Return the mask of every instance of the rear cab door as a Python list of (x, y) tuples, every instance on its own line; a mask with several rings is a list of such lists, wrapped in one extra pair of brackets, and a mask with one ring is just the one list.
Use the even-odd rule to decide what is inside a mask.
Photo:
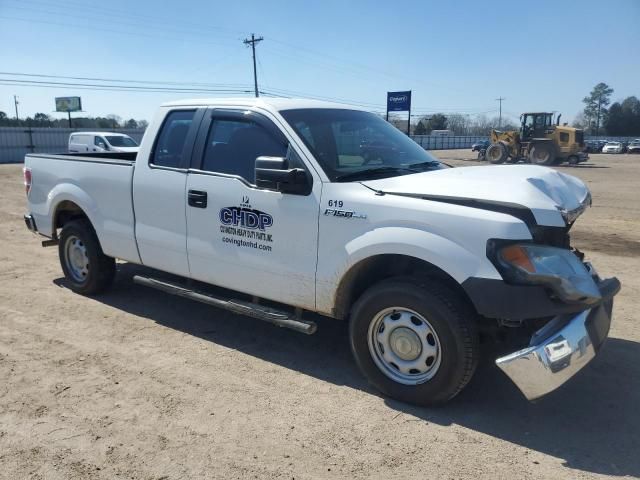
[[(200, 128), (187, 181), (187, 247), (191, 276), (198, 280), (284, 303), (310, 309), (315, 308), (315, 278), (317, 259), (318, 217), (322, 184), (317, 174), (302, 161), (292, 139), (278, 127), (268, 111), (226, 108), (208, 108)], [(313, 185), (309, 194), (290, 194), (257, 187), (255, 183), (254, 163), (258, 156), (288, 157), (290, 168), (297, 167), (305, 169)]]
[(187, 254), (186, 196), (186, 186), (190, 160), (199, 125), (205, 110), (192, 107), (179, 108), (162, 109), (148, 129), (158, 132), (154, 141), (143, 145), (137, 157), (133, 183), (133, 196), (136, 225), (136, 238), (142, 264), (178, 275), (190, 276)]

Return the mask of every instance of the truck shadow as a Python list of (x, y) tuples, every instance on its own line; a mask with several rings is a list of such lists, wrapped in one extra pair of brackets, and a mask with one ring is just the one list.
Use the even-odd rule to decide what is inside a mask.
[[(459, 396), (444, 407), (433, 409), (415, 407), (389, 399), (384, 400), (390, 408), (402, 414), (398, 421), (424, 421), (446, 426), (456, 424), (563, 460), (566, 467), (598, 474), (640, 477), (640, 382), (640, 343), (611, 337), (598, 357), (564, 387), (535, 403), (528, 403), (514, 385), (495, 367), (490, 359), (483, 361), (471, 382)], [(95, 300), (137, 316), (147, 318), (159, 324), (297, 371), (322, 380), (379, 395), (361, 376), (351, 358), (346, 322), (317, 317), (318, 329), (316, 335), (308, 336), (285, 329), (280, 329), (255, 319), (240, 316), (134, 284), (130, 278), (135, 274), (149, 275), (149, 269), (131, 264), (118, 264), (118, 278), (113, 289)], [(65, 279), (55, 279), (56, 285), (65, 286)]]

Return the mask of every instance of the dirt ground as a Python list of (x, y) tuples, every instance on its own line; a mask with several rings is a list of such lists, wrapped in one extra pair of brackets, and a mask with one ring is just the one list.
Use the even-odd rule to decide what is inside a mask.
[[(592, 190), (595, 205), (574, 226), (574, 244), (585, 252), (603, 276), (618, 275), (624, 286), (616, 301), (611, 337), (596, 360), (561, 389), (531, 405), (489, 360), (484, 362), (464, 393), (442, 409), (417, 408), (384, 398), (366, 384), (351, 360), (345, 323), (321, 319), (318, 333), (309, 337), (132, 284), (131, 275), (142, 268), (121, 263), (114, 289), (96, 298), (84, 298), (65, 288), (55, 248), (40, 248), (39, 239), (27, 231), (21, 218), (26, 206), (19, 165), (0, 165), (0, 479), (70, 479), (337, 478), (566, 479), (640, 476), (640, 330), (637, 317), (640, 296), (640, 156), (593, 155), (588, 164), (560, 169), (584, 179)], [(478, 165), (470, 151), (436, 151), (436, 155), (455, 165)]]

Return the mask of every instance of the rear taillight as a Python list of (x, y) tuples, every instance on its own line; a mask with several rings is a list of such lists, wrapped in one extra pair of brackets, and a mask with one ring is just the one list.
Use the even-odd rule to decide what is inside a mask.
[(24, 166), (23, 171), (24, 183), (26, 195), (28, 195), (30, 191), (32, 183), (32, 173), (30, 168)]

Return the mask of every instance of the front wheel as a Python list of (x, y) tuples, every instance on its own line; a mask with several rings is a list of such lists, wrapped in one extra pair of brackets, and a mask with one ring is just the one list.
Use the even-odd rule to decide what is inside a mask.
[(529, 158), (530, 162), (537, 165), (546, 166), (550, 166), (554, 164), (556, 156), (553, 146), (549, 143), (535, 143), (531, 148), (529, 152)]
[(356, 303), (352, 311), (350, 326), (350, 337), (353, 354), (361, 371), (374, 386), (386, 395), (408, 403), (429, 406), (445, 403), (459, 393), (472, 377), (478, 361), (478, 338), (475, 312), (459, 294), (435, 282), (411, 278), (386, 280), (372, 287), (364, 293)]
[(495, 143), (490, 145), (487, 149), (485, 153), (485, 157), (490, 163), (495, 164), (501, 164), (505, 162), (508, 158), (509, 154), (504, 144), (500, 143)]
[(105, 255), (102, 250), (97, 237), (90, 223), (84, 220), (74, 220), (64, 225), (59, 240), (59, 256), (62, 269), (71, 289), (76, 292), (86, 295), (92, 295), (106, 290), (111, 284), (115, 275), (115, 260)]

